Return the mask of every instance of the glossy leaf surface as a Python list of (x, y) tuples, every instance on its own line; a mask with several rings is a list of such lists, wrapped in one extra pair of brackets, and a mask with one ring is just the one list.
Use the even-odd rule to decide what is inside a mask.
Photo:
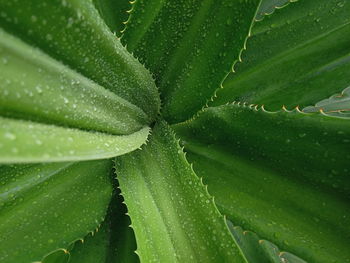
[(157, 85), (161, 91), (163, 116), (171, 123), (185, 120), (192, 116), (196, 111), (200, 110), (213, 95), (215, 90), (219, 88), (224, 78), (231, 70), (233, 63), (238, 59), (258, 7), (260, 0), (237, 1), (226, 0), (214, 1), (208, 0), (202, 1), (168, 0), (164, 1), (160, 0), (148, 1), (140, 0), (134, 2), (132, 12), (122, 39), (127, 46), (128, 50), (134, 53), (154, 75)]
[(342, 0), (336, 1), (322, 0), (318, 1), (310, 0), (304, 0), (289, 4), (284, 8), (275, 10), (274, 14), (266, 17), (260, 22), (256, 22), (253, 28), (252, 36), (247, 40), (247, 50), (242, 53), (242, 63), (238, 63), (234, 73), (229, 76), (223, 85), (224, 89), (218, 90), (217, 97), (212, 105), (221, 105), (227, 102), (238, 101), (257, 104), (264, 104), (268, 110), (280, 110), (283, 104), (288, 108), (292, 108), (298, 105), (302, 108), (316, 103), (321, 100), (341, 91), (349, 86), (350, 54), (350, 2)]
[(0, 163), (17, 163), (65, 161), (104, 159), (127, 153), (140, 147), (146, 140), (150, 129), (146, 127), (130, 135), (111, 135), (103, 133), (95, 133), (74, 129), (65, 128), (52, 125), (41, 124), (32, 122), (5, 118), (0, 117)]
[(1, 181), (0, 196), (1, 203), (0, 246), (0, 261), (6, 263), (24, 263), (38, 261), (51, 251), (61, 248), (67, 248), (70, 243), (85, 236), (89, 232), (95, 229), (104, 218), (112, 193), (112, 187), (109, 175), (111, 167), (111, 160), (95, 161), (75, 163), (53, 163), (45, 164), (0, 166)]
[(229, 262), (233, 259), (237, 262), (245, 262), (231, 236), (223, 218), (215, 207), (213, 200), (209, 195), (201, 181), (193, 172), (176, 140), (172, 131), (166, 124), (162, 123), (155, 127), (149, 143), (141, 150), (117, 158), (116, 169), (121, 191), (125, 199), (137, 242), (137, 252), (142, 262)]
[(2, 62), (0, 66), (0, 115), (17, 118), (26, 119), (47, 123), (53, 123), (62, 126), (67, 126), (89, 130), (103, 131), (114, 134), (129, 134), (139, 130), (148, 124), (148, 118), (142, 110), (113, 93), (98, 85), (36, 49), (0, 29), (0, 55)]
[(274, 243), (280, 248), (288, 251), (310, 262), (348, 262), (350, 258), (346, 248), (350, 241), (349, 220), (350, 216), (349, 195), (350, 184), (349, 169), (350, 121), (316, 114), (307, 114), (296, 111), (271, 113), (246, 106), (228, 105), (207, 109), (192, 121), (175, 126), (175, 130), (182, 140), (190, 162), (194, 163), (194, 169), (199, 176), (203, 176), (208, 186), (209, 193), (213, 194), (220, 211), (225, 214), (234, 224), (255, 232), (261, 237)]
[(159, 96), (152, 78), (145, 68), (122, 46), (120, 42), (103, 21), (91, 0), (82, 1), (78, 0), (34, 0), (29, 2), (25, 0), (14, 1), (0, 0), (1, 13), (0, 20), (0, 27), (22, 39), (34, 46), (39, 48), (54, 58), (60, 61), (118, 95), (126, 100), (142, 109), (149, 117), (149, 122), (153, 121), (159, 110)]

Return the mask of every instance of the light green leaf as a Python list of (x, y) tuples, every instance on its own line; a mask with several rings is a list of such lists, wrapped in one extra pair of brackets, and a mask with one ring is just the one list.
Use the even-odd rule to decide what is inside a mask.
[(257, 14), (255, 18), (258, 20), (264, 19), (263, 18), (264, 16), (273, 13), (273, 11), (277, 8), (281, 8), (288, 4), (288, 3), (297, 1), (299, 0), (262, 0), (262, 1)]
[(274, 243), (280, 248), (288, 251), (310, 262), (324, 263), (335, 262), (349, 262), (350, 252), (347, 248), (350, 241), (350, 208), (349, 204), (350, 194), (350, 172), (349, 167), (350, 121), (311, 113), (307, 114), (299, 111), (269, 113), (262, 109), (258, 110), (250, 106), (227, 105), (206, 109), (192, 121), (174, 126), (175, 130), (182, 140), (189, 159), (198, 175), (203, 177), (210, 193), (214, 195), (220, 211), (225, 214), (234, 224), (253, 231), (261, 237)]
[(116, 169), (121, 190), (128, 208), (138, 247), (137, 252), (142, 262), (244, 262), (243, 258), (238, 249), (225, 223), (224, 219), (215, 207), (213, 200), (207, 192), (201, 181), (193, 172), (175, 138), (172, 130), (166, 124), (162, 123), (155, 127), (149, 143), (141, 150), (117, 158)]
[(29, 119), (41, 122), (92, 130), (102, 131), (114, 134), (129, 134), (139, 130), (149, 123), (149, 119), (142, 110), (113, 93), (107, 90), (44, 54), (5, 32), (0, 27), (0, 57), (2, 61), (0, 65), (0, 115), (24, 119)]
[(327, 99), (325, 99), (315, 104), (315, 106), (309, 106), (304, 108), (303, 111), (306, 112), (315, 112), (322, 111), (325, 113), (338, 113), (338, 116), (342, 116), (342, 113), (349, 113), (350, 109), (350, 87), (348, 87), (339, 94), (336, 94)]
[(142, 109), (149, 117), (149, 122), (154, 120), (159, 111), (159, 96), (152, 78), (145, 68), (134, 58), (129, 54), (116, 37), (109, 29), (100, 16), (92, 1), (70, 0), (33, 0), (29, 2), (25, 0), (12, 1), (0, 0), (0, 25), (4, 30), (17, 36), (34, 46), (39, 48), (57, 60), (61, 61), (65, 64), (104, 87), (114, 92), (119, 96)]
[(187, 119), (200, 110), (213, 95), (215, 90), (219, 88), (223, 80), (231, 70), (232, 65), (238, 58), (243, 47), (259, 4), (260, 0), (235, 1), (229, 0), (212, 1), (214, 0), (195, 1), (177, 0), (179, 1), (161, 0), (148, 1), (144, 0), (139, 0), (134, 2), (131, 14), (126, 29), (122, 38), (128, 49), (136, 55), (154, 75), (162, 97), (163, 115), (168, 121), (173, 123)]
[(56, 163), (29, 165), (0, 166), (1, 177), (0, 202), (1, 223), (0, 228), (0, 261), (4, 263), (25, 263), (38, 261), (51, 251), (61, 248), (67, 248), (70, 243), (85, 236), (89, 232), (95, 229), (104, 218), (112, 193), (112, 187), (109, 175), (111, 167), (111, 160), (95, 161), (75, 163)]
[(111, 135), (103, 133), (85, 131), (31, 122), (0, 117), (0, 163), (41, 162), (66, 161), (88, 160), (103, 159), (121, 155), (139, 148), (146, 140), (150, 129), (146, 127), (130, 135)]
[(116, 33), (117, 37), (118, 36), (122, 33), (121, 32), (125, 27), (124, 21), (125, 22), (126, 22), (128, 18), (128, 12), (127, 12), (131, 7), (130, 1), (128, 0), (94, 0), (94, 3), (99, 12), (101, 16), (112, 32)]
[(218, 91), (217, 97), (212, 105), (221, 105), (228, 102), (237, 101), (258, 104), (264, 104), (268, 110), (278, 110), (284, 105), (290, 108), (300, 105), (302, 108), (316, 103), (321, 100), (348, 87), (350, 82), (349, 72), (350, 68), (350, 2), (343, 0), (336, 1), (322, 0), (317, 1), (311, 0), (304, 0), (293, 3), (282, 9), (275, 10), (274, 14), (266, 17), (260, 22), (255, 23), (251, 37), (247, 42), (247, 50), (242, 53), (242, 62), (235, 67), (236, 72), (230, 75), (223, 84), (224, 88)]
[(251, 263), (307, 263), (296, 256), (289, 253), (288, 254), (291, 260), (287, 261), (284, 261), (284, 256), (287, 252), (280, 252), (277, 246), (268, 241), (260, 239), (255, 233), (248, 231), (243, 231), (241, 227), (234, 226), (229, 220), (228, 223), (230, 230), (248, 262)]

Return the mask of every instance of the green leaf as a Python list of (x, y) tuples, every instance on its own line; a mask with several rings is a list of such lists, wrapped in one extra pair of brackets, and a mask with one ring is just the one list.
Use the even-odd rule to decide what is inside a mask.
[(343, 112), (344, 113), (348, 113), (350, 110), (350, 87), (348, 87), (339, 94), (336, 94), (327, 99), (325, 99), (315, 104), (315, 106), (309, 106), (304, 108), (303, 111), (306, 112), (315, 112), (322, 111), (325, 113), (340, 113), (337, 115), (341, 116)]
[(30, 44), (39, 48), (57, 60), (61, 61), (65, 64), (104, 87), (110, 90), (126, 100), (142, 109), (149, 117), (149, 122), (154, 120), (159, 111), (159, 96), (152, 78), (148, 71), (133, 57), (126, 50), (120, 42), (103, 21), (91, 0), (33, 0), (29, 2), (25, 0), (12, 1), (0, 0), (1, 15), (0, 20), (0, 26), (6, 31), (15, 35)]
[(60, 127), (52, 125), (41, 124), (28, 121), (17, 120), (0, 117), (0, 163), (42, 162), (87, 160), (104, 159), (127, 153), (140, 147), (146, 140), (150, 129), (146, 127), (130, 135), (122, 135), (118, 136), (95, 132), (96, 133), (73, 129)]
[(129, 134), (139, 130), (149, 123), (149, 119), (142, 110), (118, 96), (49, 57), (42, 52), (26, 44), (17, 38), (12, 36), (0, 29), (0, 56), (2, 60), (0, 64), (0, 115), (10, 117), (33, 120), (46, 123), (50, 123), (84, 129), (102, 131), (114, 134)]
[(244, 262), (243, 258), (238, 249), (225, 223), (224, 219), (216, 208), (212, 198), (208, 194), (200, 179), (195, 174), (187, 162), (183, 153), (174, 137), (173, 131), (164, 123), (160, 123), (155, 127), (149, 143), (141, 150), (117, 158), (116, 169), (121, 190), (128, 208), (138, 247), (137, 252), (142, 262)]
[(127, 214), (127, 208), (122, 197), (119, 188), (117, 192), (118, 196), (111, 203), (111, 222), (110, 226), (111, 236), (110, 242), (111, 250), (108, 256), (106, 263), (114, 262), (123, 263), (138, 263), (140, 262), (139, 258), (135, 252), (137, 247), (134, 232), (132, 228), (130, 227), (131, 223), (130, 218)]
[(114, 192), (106, 218), (100, 227), (83, 238), (71, 244), (68, 248), (68, 250), (62, 250), (56, 251), (44, 258), (43, 263), (90, 263), (88, 262), (97, 263), (124, 262), (126, 263), (139, 262), (137, 255), (133, 252), (136, 250), (136, 241), (132, 230), (129, 226), (130, 222), (130, 218), (126, 214), (126, 208), (124, 204), (122, 204), (122, 197)]
[(321, 0), (317, 1), (311, 0), (304, 0), (293, 3), (282, 9), (276, 10), (273, 15), (265, 17), (261, 22), (256, 22), (253, 28), (252, 36), (247, 42), (247, 49), (242, 55), (242, 62), (235, 67), (235, 73), (230, 75), (223, 84), (224, 88), (218, 91), (217, 98), (212, 105), (221, 105), (228, 102), (237, 101), (258, 104), (264, 104), (268, 110), (278, 110), (284, 105), (290, 108), (297, 106), (303, 107), (311, 105), (349, 86), (350, 80), (348, 73), (350, 69), (350, 2), (342, 0), (337, 1)]
[(46, 256), (40, 263), (65, 263), (69, 262), (70, 256), (70, 255), (68, 251), (64, 249), (60, 249), (60, 250), (55, 251)]
[(350, 252), (347, 248), (350, 241), (350, 210), (349, 203), (350, 184), (349, 169), (350, 121), (311, 113), (307, 114), (296, 110), (292, 112), (281, 111), (273, 113), (247, 106), (234, 104), (205, 109), (196, 119), (173, 127), (182, 140), (188, 155), (189, 161), (193, 163), (195, 172), (209, 185), (209, 192), (214, 196), (220, 211), (225, 214), (234, 224), (253, 231), (262, 237), (274, 243), (279, 247), (292, 253), (310, 262), (326, 263), (333, 262), (347, 262), (350, 257)]
[(106, 260), (109, 247), (109, 243), (110, 231), (108, 223), (104, 222), (100, 228), (94, 233), (89, 234), (81, 241), (77, 241), (73, 249), (70, 253), (70, 258), (69, 263), (102, 263), (107, 262)]
[(90, 234), (86, 237), (85, 237), (83, 242), (77, 241), (70, 253), (71, 257), (69, 263), (96, 263), (125, 262), (125, 263), (138, 262), (138, 257), (134, 252), (136, 249), (136, 244), (132, 229), (129, 227), (130, 221), (129, 217), (125, 215), (126, 210), (125, 205), (122, 205), (120, 199), (113, 198), (111, 204), (109, 213), (102, 225), (96, 233)]
[(124, 22), (126, 22), (128, 18), (128, 12), (127, 12), (131, 7), (129, 0), (94, 0), (94, 3), (99, 12), (101, 16), (112, 32), (116, 33), (117, 36), (121, 35), (121, 31), (125, 28), (125, 26)]
[(275, 9), (277, 8), (281, 8), (290, 3), (290, 2), (299, 1), (297, 0), (262, 0), (262, 1), (256, 16), (255, 19), (259, 20), (263, 19), (265, 15), (267, 15), (272, 14)]
[(96, 161), (73, 163), (56, 163), (29, 165), (0, 166), (1, 177), (0, 200), (1, 223), (0, 228), (0, 261), (4, 263), (17, 263), (38, 261), (50, 252), (62, 248), (67, 248), (70, 243), (85, 236), (89, 232), (97, 227), (104, 217), (111, 197), (112, 189), (109, 175), (111, 167), (111, 160)]
[(307, 263), (293, 254), (287, 253), (291, 260), (287, 261), (283, 261), (286, 252), (280, 252), (277, 246), (270, 242), (265, 240), (261, 240), (255, 233), (248, 231), (243, 231), (242, 228), (235, 226), (228, 220), (228, 225), (235, 239), (243, 253), (245, 257), (249, 263), (302, 263)]
[(237, 60), (243, 47), (259, 4), (260, 0), (235, 1), (227, 0), (214, 1), (210, 0), (200, 1), (188, 1), (184, 0), (172, 1), (157, 0), (153, 1), (140, 0), (135, 2), (122, 39), (127, 46), (128, 50), (134, 53), (151, 71), (154, 75), (157, 85), (161, 91), (163, 116), (171, 123), (186, 120), (202, 108), (220, 86), (222, 81), (231, 70), (233, 61)]

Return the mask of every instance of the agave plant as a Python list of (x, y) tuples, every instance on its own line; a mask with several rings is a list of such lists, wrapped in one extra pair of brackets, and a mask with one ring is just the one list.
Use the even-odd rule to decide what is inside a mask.
[(240, 262), (251, 263), (350, 262), (350, 89), (350, 0), (218, 0), (137, 0), (131, 3), (125, 0), (0, 0), (0, 263), (40, 262), (105, 263), (120, 262)]

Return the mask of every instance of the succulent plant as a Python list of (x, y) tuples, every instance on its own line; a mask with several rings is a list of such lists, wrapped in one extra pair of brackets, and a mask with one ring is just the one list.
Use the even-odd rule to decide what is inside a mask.
[(136, 0), (130, 3), (125, 0), (0, 0), (0, 263), (42, 262), (46, 263), (183, 262), (292, 263), (310, 262), (321, 263), (350, 262), (350, 10), (350, 1), (346, 0)]

